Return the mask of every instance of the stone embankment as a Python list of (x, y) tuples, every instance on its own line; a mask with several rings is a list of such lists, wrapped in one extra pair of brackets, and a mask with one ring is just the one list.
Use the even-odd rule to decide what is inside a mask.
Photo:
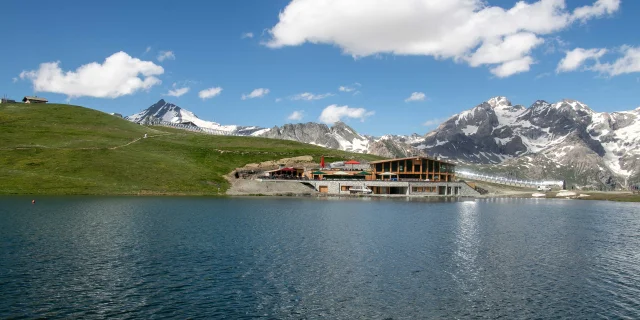
[(300, 156), (298, 157), (286, 158), (258, 163), (251, 163), (235, 170), (225, 176), (231, 185), (227, 192), (228, 195), (233, 195), (237, 196), (244, 195), (310, 195), (318, 193), (309, 186), (304, 185), (297, 181), (273, 181), (263, 180), (265, 181), (254, 180), (266, 171), (276, 169), (281, 165), (289, 167), (313, 167), (319, 165), (313, 162), (313, 156)]

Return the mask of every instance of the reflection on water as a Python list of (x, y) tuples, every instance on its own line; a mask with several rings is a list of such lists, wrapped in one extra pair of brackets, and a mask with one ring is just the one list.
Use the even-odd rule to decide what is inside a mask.
[(457, 227), (455, 236), (456, 252), (455, 250), (454, 260), (456, 264), (455, 273), (452, 275), (466, 298), (470, 301), (474, 301), (482, 289), (478, 284), (479, 272), (476, 260), (479, 249), (478, 219), (478, 202), (461, 202), (457, 206)]
[(241, 318), (258, 317), (284, 319), (317, 318), (343, 319), (488, 318), (640, 318), (640, 213), (637, 204), (515, 199), (492, 199), (464, 202), (434, 202), (397, 200), (259, 199), (42, 197), (35, 206), (25, 197), (0, 198), (0, 318), (141, 318), (162, 317), (185, 318)]

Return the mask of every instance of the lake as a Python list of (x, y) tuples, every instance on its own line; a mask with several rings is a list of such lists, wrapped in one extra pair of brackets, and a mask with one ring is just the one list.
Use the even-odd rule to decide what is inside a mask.
[(640, 205), (633, 203), (532, 199), (493, 199), (459, 202), (431, 202), (400, 200), (285, 198), (99, 197), (38, 197), (35, 205), (27, 197), (0, 197), (0, 318), (85, 318), (328, 319), (504, 318), (640, 318)]

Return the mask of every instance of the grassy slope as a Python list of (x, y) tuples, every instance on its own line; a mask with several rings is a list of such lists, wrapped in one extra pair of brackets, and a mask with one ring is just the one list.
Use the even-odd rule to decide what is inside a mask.
[[(49, 104), (45, 105), (12, 104), (0, 104), (0, 194), (217, 194), (219, 187), (222, 194), (228, 186), (223, 175), (248, 163), (305, 155), (312, 155), (317, 162), (322, 154), (327, 161), (352, 158), (372, 160), (379, 157), (337, 151), (295, 142), (262, 138), (213, 136), (160, 127), (144, 127), (95, 110), (74, 106)], [(126, 146), (122, 146), (146, 134), (151, 137)]]

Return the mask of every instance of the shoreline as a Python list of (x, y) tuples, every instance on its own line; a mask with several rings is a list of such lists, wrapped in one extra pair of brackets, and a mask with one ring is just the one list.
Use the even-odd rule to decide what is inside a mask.
[(495, 194), (476, 196), (418, 196), (396, 195), (372, 195), (350, 194), (332, 195), (308, 192), (300, 193), (289, 192), (229, 194), (195, 193), (183, 192), (145, 192), (143, 193), (134, 193), (84, 194), (80, 193), (68, 194), (62, 193), (40, 194), (0, 194), (0, 197), (87, 197), (95, 196), (96, 197), (198, 197), (221, 198), (307, 198), (330, 199), (402, 199), (432, 201), (436, 202), (440, 201), (447, 202), (471, 200), (496, 199), (529, 199), (552, 200), (579, 200), (602, 201), (627, 202), (640, 202), (640, 194), (633, 194), (629, 192), (590, 192), (580, 193), (590, 196), (584, 197), (557, 197), (553, 196), (539, 197), (530, 196), (535, 192), (527, 193)]

